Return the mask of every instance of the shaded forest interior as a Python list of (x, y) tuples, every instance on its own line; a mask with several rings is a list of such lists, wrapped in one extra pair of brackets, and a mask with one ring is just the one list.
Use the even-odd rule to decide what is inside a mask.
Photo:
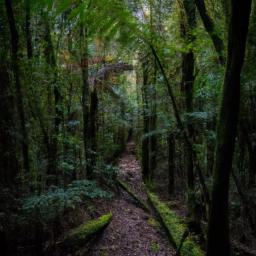
[(0, 255), (72, 255), (89, 256), (168, 255), (201, 256), (256, 255), (256, 18), (256, 0), (36, 0), (0, 0)]

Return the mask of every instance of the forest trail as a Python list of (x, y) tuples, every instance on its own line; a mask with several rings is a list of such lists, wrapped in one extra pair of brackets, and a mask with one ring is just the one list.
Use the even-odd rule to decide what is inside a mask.
[[(147, 213), (136, 205), (132, 198), (127, 193), (122, 190), (121, 189), (119, 195), (111, 202), (110, 209), (113, 214), (113, 219), (100, 238), (91, 246), (90, 251), (85, 255), (96, 256), (170, 256), (175, 254), (159, 225), (153, 218), (151, 214)], [(146, 198), (146, 194), (142, 186), (141, 168), (135, 156), (135, 146), (133, 142), (128, 143), (125, 151), (119, 161), (119, 179), (126, 182), (132, 190), (136, 192), (141, 198)]]

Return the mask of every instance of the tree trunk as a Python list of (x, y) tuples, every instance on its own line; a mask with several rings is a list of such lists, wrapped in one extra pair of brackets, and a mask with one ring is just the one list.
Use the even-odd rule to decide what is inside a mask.
[(210, 203), (210, 199), (208, 189), (205, 182), (204, 176), (201, 169), (195, 150), (194, 150), (186, 129), (185, 128), (181, 119), (179, 109), (171, 86), (168, 79), (165, 71), (158, 55), (155, 49), (152, 45), (149, 45), (153, 55), (154, 56), (159, 67), (161, 73), (162, 73), (167, 89), (170, 98), (178, 128), (181, 130), (184, 140), (187, 145), (193, 153), (193, 157), (196, 171), (197, 171), (198, 176), (203, 194), (205, 201), (205, 202), (209, 207)]
[(157, 70), (157, 66), (155, 60), (154, 62), (154, 69), (153, 73), (152, 86), (150, 92), (151, 109), (150, 120), (150, 132), (152, 132), (151, 136), (150, 137), (150, 157), (149, 162), (150, 169), (151, 179), (153, 179), (155, 170), (157, 165), (156, 161), (157, 153), (157, 136), (156, 132), (157, 126), (157, 102), (156, 104), (157, 99), (156, 82)]
[(31, 16), (30, 11), (31, 13), (30, 6), (30, 0), (25, 0), (25, 27), (26, 37), (27, 55), (28, 59), (31, 59), (33, 55), (32, 41), (31, 28), (30, 29), (31, 23)]
[(48, 64), (50, 66), (53, 73), (53, 82), (52, 80), (54, 99), (54, 109), (55, 113), (54, 120), (54, 132), (52, 136), (51, 143), (51, 150), (50, 159), (48, 159), (49, 163), (48, 164), (48, 174), (53, 174), (58, 175), (58, 141), (58, 137), (60, 130), (60, 125), (62, 120), (63, 114), (61, 108), (62, 110), (62, 102), (60, 93), (57, 82), (58, 80), (56, 57), (55, 56), (54, 48), (51, 36), (50, 24), (46, 17), (44, 17), (45, 27), (45, 40), (46, 44), (45, 49), (45, 57)]
[(228, 38), (228, 53), (221, 105), (217, 131), (217, 142), (215, 154), (214, 176), (212, 194), (212, 203), (210, 211), (208, 230), (207, 256), (226, 255), (230, 255), (229, 223), (228, 208), (228, 203), (229, 183), (235, 142), (239, 111), (240, 89), (240, 75), (244, 60), (245, 51), (251, 5), (251, 0), (232, 0), (231, 5), (232, 7)]
[(16, 96), (16, 101), (18, 113), (20, 121), (21, 137), (21, 141), (23, 156), (23, 165), (25, 170), (29, 173), (30, 169), (29, 154), (28, 135), (26, 125), (25, 113), (24, 109), (23, 94), (21, 86), (20, 77), (20, 72), (18, 60), (18, 50), (19, 38), (15, 22), (12, 5), (12, 1), (10, 0), (5, 0), (5, 3), (9, 25), (11, 36), (11, 43), (12, 61), (12, 65), (15, 82)]
[(198, 10), (203, 23), (206, 30), (211, 38), (212, 41), (214, 45), (214, 47), (218, 55), (220, 64), (223, 65), (224, 65), (224, 45), (223, 41), (217, 32), (213, 21), (207, 12), (204, 0), (195, 0), (195, 3)]
[[(152, 69), (150, 77), (151, 82), (150, 83), (151, 85), (149, 91), (149, 98), (148, 102), (150, 103), (150, 110), (149, 131), (150, 135), (149, 140), (149, 167), (150, 179), (153, 180), (154, 174), (156, 168), (157, 146), (157, 134), (155, 133), (157, 128), (157, 107), (156, 103), (157, 97), (156, 85), (157, 77), (157, 65), (156, 61), (153, 57), (150, 63), (152, 62)], [(152, 44), (154, 40), (152, 35), (154, 35), (156, 31), (155, 31), (157, 23), (154, 16), (155, 15), (154, 10), (154, 4), (152, 0), (149, 1), (150, 17), (150, 28), (151, 38), (150, 40)]]
[[(185, 104), (186, 112), (189, 113), (193, 112), (193, 95), (194, 73), (194, 55), (192, 51), (189, 52), (184, 54), (183, 58), (182, 73), (182, 89), (186, 99), (185, 100)], [(193, 216), (193, 210), (194, 206), (193, 206), (195, 198), (194, 197), (194, 171), (193, 152), (192, 152), (190, 147), (186, 144), (185, 143), (186, 165), (187, 180), (188, 196), (188, 202), (189, 206), (188, 208), (189, 212), (189, 216)], [(188, 135), (191, 141), (193, 141), (193, 126), (189, 123), (187, 123), (187, 127)]]
[(10, 187), (15, 184), (15, 180), (18, 174), (18, 165), (16, 145), (16, 139), (14, 135), (16, 131), (15, 130), (15, 117), (14, 115), (15, 111), (14, 104), (14, 100), (12, 95), (10, 86), (11, 84), (8, 73), (7, 66), (0, 62), (0, 78), (1, 82), (0, 91), (0, 142), (1, 140), (0, 147), (0, 184)]
[(94, 169), (95, 169), (97, 161), (97, 122), (98, 102), (98, 98), (96, 86), (95, 86), (91, 94), (91, 98), (90, 117), (90, 129), (89, 133), (90, 139), (90, 150), (89, 148), (90, 154), (89, 165), (87, 171), (87, 178), (90, 179), (92, 178)]
[(170, 134), (168, 138), (168, 165), (169, 183), (169, 193), (170, 195), (173, 194), (174, 190), (175, 178), (174, 174), (175, 170), (175, 140), (173, 134)]
[[(123, 152), (125, 148), (126, 144), (126, 138), (125, 133), (126, 129), (124, 124), (121, 124), (118, 128), (118, 143), (120, 146), (120, 151), (117, 153)], [(125, 103), (121, 98), (120, 103), (120, 108), (121, 116), (122, 120), (125, 120)], [(131, 140), (132, 134), (130, 134), (130, 129), (129, 132), (128, 141)]]
[[(190, 50), (182, 55), (182, 74), (181, 89), (185, 97), (185, 110), (188, 114), (193, 112), (193, 98), (194, 76), (194, 70), (195, 66), (194, 53), (192, 49), (188, 49)], [(187, 187), (187, 191), (188, 199), (187, 197), (188, 211), (188, 215), (190, 218), (194, 226), (198, 225), (197, 230), (200, 225), (200, 221), (196, 215), (195, 199), (194, 190), (194, 179), (195, 181), (194, 172), (194, 167), (193, 152), (188, 144), (185, 144), (186, 160)], [(183, 5), (185, 13), (185, 20), (181, 19), (183, 23), (181, 34), (185, 42), (189, 44), (193, 44), (195, 39), (193, 35), (193, 30), (196, 26), (196, 8), (193, 2), (187, 0), (183, 0)], [(193, 144), (194, 130), (193, 126), (188, 119), (187, 124), (187, 129), (190, 140)]]
[(149, 159), (150, 147), (150, 143), (148, 135), (149, 131), (150, 120), (148, 110), (149, 112), (148, 101), (148, 87), (147, 89), (148, 83), (148, 67), (146, 67), (147, 63), (142, 63), (143, 75), (142, 95), (143, 113), (143, 128), (142, 149), (142, 175), (144, 180), (146, 181), (150, 180), (150, 172)]
[(86, 165), (86, 172), (89, 167), (89, 163), (90, 159), (89, 158), (89, 149), (90, 143), (89, 130), (90, 124), (89, 126), (90, 105), (89, 101), (90, 99), (89, 84), (88, 63), (88, 49), (87, 34), (87, 30), (81, 25), (80, 31), (81, 41), (81, 45), (82, 57), (81, 61), (82, 79), (82, 99), (83, 119), (83, 134), (84, 150)]

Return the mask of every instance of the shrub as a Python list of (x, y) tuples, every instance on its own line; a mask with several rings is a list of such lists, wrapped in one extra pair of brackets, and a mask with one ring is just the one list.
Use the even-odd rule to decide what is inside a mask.
[(22, 203), (22, 210), (29, 218), (33, 218), (44, 224), (46, 224), (62, 216), (66, 210), (74, 209), (79, 205), (89, 205), (90, 201), (93, 199), (111, 198), (112, 194), (101, 189), (94, 181), (82, 180), (78, 180), (73, 182), (65, 189), (56, 187), (52, 187), (49, 191), (43, 194), (29, 197), (24, 199)]

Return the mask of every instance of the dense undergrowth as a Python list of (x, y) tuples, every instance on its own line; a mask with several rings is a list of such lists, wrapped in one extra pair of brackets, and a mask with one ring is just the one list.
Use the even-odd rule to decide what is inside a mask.
[(76, 180), (64, 187), (51, 186), (46, 192), (36, 195), (32, 195), (14, 198), (10, 196), (10, 191), (6, 191), (2, 190), (1, 197), (1, 202), (5, 202), (0, 206), (5, 208), (5, 214), (0, 215), (1, 227), (0, 233), (3, 243), (3, 250), (8, 255), (16, 255), (17, 252), (20, 255), (34, 255), (35, 251), (39, 250), (42, 255), (52, 248), (60, 237), (69, 229), (94, 216), (97, 216), (98, 209), (94, 206), (101, 201), (109, 201), (113, 196), (114, 177), (115, 169), (107, 165), (106, 169), (101, 174), (101, 179), (99, 182), (88, 180)]

